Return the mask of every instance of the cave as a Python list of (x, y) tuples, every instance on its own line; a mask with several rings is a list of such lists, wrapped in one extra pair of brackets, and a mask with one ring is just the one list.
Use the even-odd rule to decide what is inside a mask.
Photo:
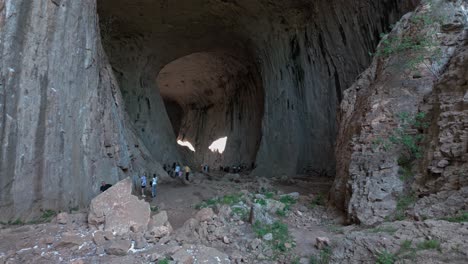
[[(164, 66), (157, 75), (157, 84), (175, 135), (179, 144), (189, 146), (178, 151), (183, 154), (183, 160), (194, 166), (204, 164), (214, 168), (252, 164), (255, 159), (261, 137), (261, 122), (263, 110), (263, 92), (256, 67), (254, 63), (245, 58), (237, 58), (227, 52), (214, 51), (210, 52), (197, 52), (177, 59)], [(210, 146), (220, 138), (226, 139), (219, 149), (210, 151)]]
[[(273, 3), (261, 1), (245, 1), (189, 0), (165, 1), (142, 0), (137, 2), (101, 0), (97, 4), (103, 46), (118, 82), (132, 126), (153, 157), (163, 165), (177, 161), (199, 168), (202, 163), (213, 167), (243, 165), (253, 169), (252, 174), (266, 177), (299, 174), (315, 174), (333, 176), (335, 167), (336, 110), (342, 98), (343, 91), (370, 62), (370, 52), (374, 51), (382, 32), (410, 6), (406, 1), (381, 1), (358, 11), (356, 5), (339, 1), (288, 1), (284, 3)], [(224, 152), (208, 149), (214, 141), (227, 138)]]

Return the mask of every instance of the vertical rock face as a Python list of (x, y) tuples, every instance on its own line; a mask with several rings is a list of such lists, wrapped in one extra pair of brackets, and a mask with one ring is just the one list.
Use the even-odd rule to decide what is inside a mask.
[[(275, 4), (256, 1), (143, 1), (138, 2), (101, 0), (67, 1), (0, 0), (0, 110), (0, 220), (37, 215), (40, 209), (64, 209), (87, 204), (97, 192), (101, 179), (113, 183), (143, 169), (151, 173), (160, 170), (159, 162), (180, 159), (175, 136), (156, 81), (157, 75), (165, 65), (181, 57), (200, 51), (223, 51), (244, 58), (260, 72), (263, 101), (261, 128), (261, 140), (256, 158), (257, 168), (255, 174), (266, 176), (285, 173), (294, 173), (303, 169), (332, 170), (334, 162), (335, 109), (342, 96), (342, 91), (369, 62), (368, 52), (377, 44), (379, 33), (411, 6), (411, 1), (397, 0), (378, 1), (371, 5), (366, 1), (290, 1)], [(99, 24), (103, 32), (103, 39), (112, 67), (108, 62), (101, 46)], [(245, 131), (248, 143), (258, 141), (256, 133)], [(237, 100), (232, 109), (246, 109)], [(100, 7), (100, 23), (97, 18), (97, 3)], [(227, 116), (238, 112), (229, 110)]]
[[(434, 1), (422, 5), (412, 14), (406, 15), (382, 43), (378, 54), (371, 65), (345, 93), (341, 105), (340, 122), (336, 148), (337, 174), (331, 193), (331, 197), (337, 207), (344, 209), (347, 213), (350, 221), (370, 225), (381, 222), (394, 213), (400, 200), (412, 192), (418, 195), (424, 195), (442, 190), (456, 190), (466, 185), (466, 181), (459, 175), (466, 175), (466, 102), (463, 101), (467, 94), (466, 77), (466, 40), (465, 31), (467, 19), (463, 1), (449, 2), (443, 1)], [(427, 126), (405, 128), (401, 125), (419, 113), (426, 113), (427, 118), (419, 122), (428, 122)], [(418, 165), (419, 174), (412, 178), (413, 172), (407, 168), (412, 176), (405, 180), (404, 167)], [(420, 50), (413, 40), (418, 38), (429, 43)], [(398, 50), (400, 43), (407, 40), (407, 48)], [(427, 139), (418, 145), (416, 138), (421, 136)], [(408, 154), (416, 161), (408, 165)]]
[(17, 217), (28, 218), (39, 213), (40, 209), (66, 209), (87, 204), (97, 191), (102, 180), (113, 183), (130, 173), (135, 168), (147, 167), (155, 171), (159, 168), (157, 164), (146, 165), (150, 157), (145, 149), (135, 150), (138, 140), (127, 128), (119, 91), (111, 69), (101, 48), (95, 1), (49, 1), (9, 0), (0, 2), (0, 51), (1, 55), (0, 96), (0, 220), (5, 221)]

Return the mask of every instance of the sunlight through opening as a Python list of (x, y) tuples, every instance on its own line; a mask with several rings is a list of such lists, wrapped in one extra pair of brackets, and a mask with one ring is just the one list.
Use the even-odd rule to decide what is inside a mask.
[(195, 149), (191, 143), (187, 141), (184, 141), (178, 140), (177, 143), (182, 146), (184, 146), (188, 148), (192, 151), (195, 152)]
[(209, 149), (213, 152), (217, 152), (221, 154), (224, 152), (226, 145), (227, 141), (227, 137), (222, 137), (224, 138), (219, 138), (219, 139), (214, 141), (209, 147)]

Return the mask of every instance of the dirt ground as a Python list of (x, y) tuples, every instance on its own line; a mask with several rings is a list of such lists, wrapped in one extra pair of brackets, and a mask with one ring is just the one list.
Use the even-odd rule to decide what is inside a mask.
[[(151, 198), (150, 188), (148, 188), (146, 197), (139, 197), (149, 202), (154, 211), (166, 211), (172, 227), (176, 230), (183, 226), (188, 219), (193, 218), (198, 210), (197, 205), (209, 199), (242, 192), (258, 193), (266, 180), (268, 188), (278, 194), (300, 193), (300, 197), (290, 210), (289, 214), (281, 219), (287, 226), (296, 243), (292, 253), (296, 256), (306, 258), (317, 252), (314, 246), (317, 237), (322, 236), (333, 238), (334, 234), (328, 228), (329, 224), (333, 225), (341, 222), (341, 216), (332, 212), (328, 212), (324, 206), (312, 207), (310, 202), (314, 197), (321, 196), (326, 198), (332, 182), (329, 178), (315, 178), (300, 176), (287, 179), (263, 180), (243, 175), (236, 176), (232, 178), (226, 177), (224, 173), (211, 173), (207, 175), (197, 174), (197, 178), (192, 179), (192, 183), (185, 183), (181, 181), (166, 182), (158, 185), (156, 198)], [(9, 256), (16, 256), (15, 259), (29, 261), (34, 255), (36, 263), (54, 263), (58, 260), (75, 259), (81, 258), (83, 254), (94, 261), (91, 263), (114, 263), (116, 257), (97, 252), (91, 241), (93, 235), (89, 230), (87, 224), (87, 214), (84, 210), (82, 213), (73, 216), (72, 225), (62, 226), (52, 223), (22, 225), (16, 226), (0, 225), (0, 260)], [(72, 231), (81, 234), (76, 238), (80, 241), (64, 241), (67, 232)], [(254, 236), (250, 225), (245, 224), (242, 233), (245, 238)], [(78, 245), (68, 250), (68, 245)], [(78, 251), (72, 251), (76, 247)]]

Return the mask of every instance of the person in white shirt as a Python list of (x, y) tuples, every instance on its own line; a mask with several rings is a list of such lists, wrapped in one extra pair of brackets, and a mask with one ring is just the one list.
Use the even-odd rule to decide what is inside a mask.
[(156, 189), (158, 178), (157, 176), (156, 178), (156, 174), (153, 174), (152, 183), (151, 181), (152, 189), (152, 197), (155, 198), (156, 196)]

